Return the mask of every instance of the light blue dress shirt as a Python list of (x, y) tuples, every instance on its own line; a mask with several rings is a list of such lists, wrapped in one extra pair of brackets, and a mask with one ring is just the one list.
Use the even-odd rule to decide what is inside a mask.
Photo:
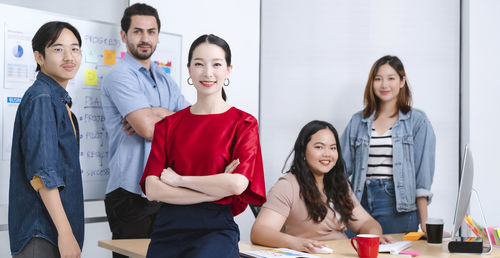
[(142, 194), (139, 184), (151, 146), (151, 142), (136, 134), (129, 135), (122, 129), (124, 125), (121, 121), (129, 114), (134, 111), (145, 108), (160, 107), (176, 112), (190, 105), (181, 93), (175, 81), (153, 62), (150, 63), (151, 72), (128, 54), (105, 75), (102, 85), (102, 106), (105, 118), (105, 126), (109, 141), (109, 163), (110, 175), (105, 193), (109, 193), (118, 188), (122, 188), (132, 193)]

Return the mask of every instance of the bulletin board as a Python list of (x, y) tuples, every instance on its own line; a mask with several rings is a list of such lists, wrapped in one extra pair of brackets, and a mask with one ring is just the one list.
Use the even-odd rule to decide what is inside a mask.
[[(108, 138), (104, 126), (104, 117), (101, 105), (101, 84), (103, 77), (126, 53), (126, 46), (120, 39), (120, 25), (73, 18), (63, 15), (26, 8), (0, 4), (0, 71), (0, 119), (1, 123), (0, 142), (0, 205), (8, 203), (8, 185), (10, 173), (10, 156), (14, 121), (17, 108), (26, 89), (33, 84), (36, 74), (36, 66), (30, 41), (40, 26), (49, 21), (64, 21), (70, 23), (78, 29), (82, 39), (82, 60), (80, 68), (74, 79), (69, 81), (67, 89), (73, 101), (72, 111), (77, 115), (80, 131), (80, 159), (85, 200), (99, 200), (104, 199), (105, 189), (109, 175), (108, 160)], [(159, 36), (159, 43), (152, 59), (157, 64), (179, 84), (181, 80), (181, 57), (182, 35), (161, 32)]]

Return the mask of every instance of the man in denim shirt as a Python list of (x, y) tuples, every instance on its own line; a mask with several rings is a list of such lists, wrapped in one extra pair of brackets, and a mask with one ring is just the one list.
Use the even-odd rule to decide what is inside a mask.
[[(107, 185), (105, 203), (107, 215), (113, 239), (134, 238), (146, 238), (150, 236), (153, 221), (159, 208), (159, 204), (148, 201), (142, 194), (139, 184), (150, 151), (155, 123), (174, 112), (186, 107), (190, 104), (184, 98), (175, 82), (159, 67), (151, 61), (151, 56), (154, 52), (158, 41), (158, 34), (160, 30), (160, 22), (157, 11), (153, 7), (143, 4), (134, 4), (126, 9), (121, 22), (122, 28), (121, 34), (122, 40), (127, 46), (127, 55), (108, 72), (103, 80), (102, 93), (102, 104), (105, 117), (105, 127), (109, 135), (110, 161), (109, 159), (110, 177)], [(122, 257), (115, 253), (113, 257)]]
[(69, 80), (73, 78), (77, 72), (81, 61), (81, 39), (77, 30), (66, 22), (49, 22), (42, 26), (33, 38), (32, 43), (38, 73), (36, 81), (25, 93), (18, 108), (15, 120), (11, 157), (11, 168), (9, 194), (9, 231), (11, 251), (14, 257), (80, 257), (84, 234), (83, 193), (79, 153), (78, 125), (76, 118), (70, 111), (71, 99), (65, 89)]

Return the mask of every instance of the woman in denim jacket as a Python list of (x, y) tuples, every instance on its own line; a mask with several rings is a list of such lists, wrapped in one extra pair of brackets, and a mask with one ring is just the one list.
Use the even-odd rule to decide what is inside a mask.
[(402, 62), (395, 56), (384, 56), (375, 62), (371, 69), (364, 94), (365, 109), (353, 115), (340, 140), (347, 172), (353, 185), (353, 190), (363, 207), (381, 224), (384, 234), (418, 231), (418, 222), (425, 233), (425, 222), (427, 218), (427, 205), (431, 202), (432, 195), (430, 191), (434, 173), (435, 159), (435, 136), (430, 122), (424, 112), (411, 107), (411, 94)]

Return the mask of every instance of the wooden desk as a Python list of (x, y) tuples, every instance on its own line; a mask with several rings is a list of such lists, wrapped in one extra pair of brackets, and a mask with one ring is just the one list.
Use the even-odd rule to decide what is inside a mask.
[(134, 258), (146, 258), (147, 250), (151, 239), (122, 239), (120, 240), (98, 240), (98, 246), (129, 257)]
[[(102, 240), (98, 241), (98, 246), (134, 258), (145, 258), (150, 240), (148, 239), (126, 239), (122, 240)], [(452, 254), (448, 252), (447, 246), (448, 242), (443, 242), (443, 244), (429, 244), (424, 240), (417, 241), (414, 241), (411, 247), (406, 250), (417, 250), (422, 252), (416, 258), (439, 257), (482, 257), (474, 254)], [(358, 257), (357, 254), (350, 244), (350, 240), (336, 240), (332, 241), (321, 241), (334, 250), (333, 254), (316, 254), (318, 257)], [(239, 245), (240, 250), (257, 250), (270, 248), (265, 246), (254, 245), (248, 242), (240, 242)], [(483, 257), (500, 257), (500, 248), (494, 247), (493, 252), (489, 255)], [(397, 257), (386, 253), (379, 253), (379, 257)], [(397, 240), (401, 240), (403, 234), (396, 234), (392, 236)]]

